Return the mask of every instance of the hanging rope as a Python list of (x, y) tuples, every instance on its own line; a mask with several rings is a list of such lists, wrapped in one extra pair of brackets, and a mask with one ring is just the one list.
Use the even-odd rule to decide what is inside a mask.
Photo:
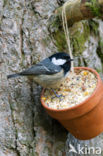
[[(66, 40), (68, 48), (68, 51), (70, 55), (71, 59), (73, 59), (72, 50), (71, 51), (70, 40), (69, 33), (67, 21), (66, 12), (66, 8), (68, 1), (65, 3), (64, 3), (62, 11), (62, 15), (63, 27)], [(71, 65), (71, 71), (74, 72), (74, 64), (72, 60)], [(75, 0), (69, 0), (69, 2), (73, 1)]]

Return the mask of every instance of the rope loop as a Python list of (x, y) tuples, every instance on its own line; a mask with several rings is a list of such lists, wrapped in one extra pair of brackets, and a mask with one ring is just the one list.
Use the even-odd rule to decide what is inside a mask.
[[(73, 59), (72, 50), (71, 51), (70, 41), (70, 37), (68, 36), (70, 36), (67, 22), (66, 9), (67, 4), (70, 2), (70, 3), (75, 0), (69, 0), (69, 2), (68, 1), (65, 3), (64, 3), (62, 11), (62, 19), (64, 32), (67, 44), (68, 48), (68, 51), (70, 55), (71, 59)], [(71, 65), (71, 71), (74, 72), (74, 64), (72, 60)]]

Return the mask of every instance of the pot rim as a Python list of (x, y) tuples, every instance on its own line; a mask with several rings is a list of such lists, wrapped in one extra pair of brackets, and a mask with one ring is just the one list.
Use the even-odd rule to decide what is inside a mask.
[(42, 98), (43, 95), (46, 88), (43, 88), (42, 92), (41, 93), (41, 97), (40, 98), (42, 106), (46, 109), (53, 112), (60, 112), (69, 110), (73, 110), (79, 107), (90, 100), (92, 97), (93, 99), (93, 97), (98, 89), (100, 85), (101, 79), (99, 75), (96, 70), (89, 67), (74, 67), (74, 69), (82, 69), (87, 70), (93, 73), (93, 75), (94, 73), (97, 79), (97, 83), (96, 87), (93, 92), (87, 99), (80, 103), (74, 106), (68, 108), (58, 109), (60, 110), (52, 108), (51, 108), (46, 105)]

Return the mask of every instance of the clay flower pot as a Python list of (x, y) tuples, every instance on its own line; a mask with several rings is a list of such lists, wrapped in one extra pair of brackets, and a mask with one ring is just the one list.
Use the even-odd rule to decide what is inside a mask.
[(101, 79), (98, 73), (93, 69), (86, 67), (75, 67), (75, 69), (82, 69), (87, 70), (95, 74), (97, 78), (97, 85), (94, 91), (91, 96), (81, 103), (77, 105), (70, 108), (63, 109), (59, 110), (50, 108), (46, 105), (45, 104), (42, 98), (43, 94), (44, 94), (44, 90), (42, 91), (41, 98), (41, 103), (44, 108), (49, 115), (54, 118), (58, 120), (69, 132), (77, 138), (81, 140), (87, 140), (97, 136), (98, 135), (102, 132), (103, 132), (103, 84)]

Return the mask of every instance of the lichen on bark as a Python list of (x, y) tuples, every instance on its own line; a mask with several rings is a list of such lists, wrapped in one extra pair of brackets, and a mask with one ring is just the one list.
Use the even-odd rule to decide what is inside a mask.
[[(26, 78), (22, 78), (7, 80), (7, 74), (15, 73), (24, 69), (38, 62), (44, 58), (58, 51), (66, 51), (67, 47), (64, 34), (62, 29), (62, 25), (54, 25), (48, 29), (48, 27), (50, 24), (50, 17), (54, 14), (55, 10), (59, 7), (56, 0), (53, 1), (49, 0), (29, 0), (20, 0), (22, 1), (14, 0), (0, 0), (0, 156), (36, 156), (60, 155), (64, 155), (68, 156), (67, 152), (69, 147), (65, 150), (66, 138), (68, 143), (71, 141), (75, 142), (75, 147), (78, 141), (71, 135), (67, 137), (67, 131), (57, 122), (49, 117), (43, 109), (40, 103), (40, 93), (41, 87), (36, 86), (34, 82)], [(85, 64), (94, 68), (101, 71), (103, 64), (102, 56), (103, 48), (102, 44), (103, 38), (103, 22), (97, 20), (98, 26), (94, 20), (91, 24), (85, 21), (77, 23), (70, 28), (70, 32), (71, 46), (74, 49), (73, 54), (76, 55), (83, 55), (83, 59), (75, 61), (76, 66)], [(91, 145), (90, 140), (87, 144)], [(97, 139), (93, 141), (94, 144), (97, 140)], [(78, 142), (81, 144), (83, 142)]]

